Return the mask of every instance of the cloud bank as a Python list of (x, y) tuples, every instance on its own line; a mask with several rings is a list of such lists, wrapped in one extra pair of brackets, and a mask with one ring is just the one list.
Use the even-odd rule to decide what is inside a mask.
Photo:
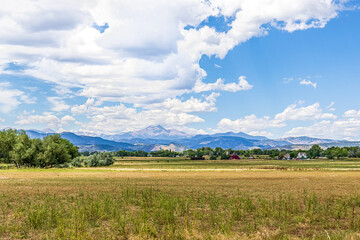
[[(0, 1), (0, 73), (7, 74), (30, 76), (56, 85), (57, 96), (47, 97), (53, 113), (28, 116), (21, 116), (17, 123), (25, 125), (34, 122), (50, 122), (55, 126), (60, 126), (66, 122), (63, 118), (55, 115), (71, 109), (72, 117), (82, 115), (88, 119), (83, 125), (83, 130), (102, 131), (123, 131), (144, 125), (157, 124), (181, 127), (204, 120), (195, 113), (217, 111), (216, 99), (220, 96), (218, 92), (238, 92), (252, 89), (251, 80), (241, 75), (238, 80), (221, 78), (213, 82), (208, 81), (206, 71), (202, 69), (199, 62), (203, 55), (212, 56), (222, 59), (236, 46), (254, 37), (264, 36), (273, 28), (289, 32), (324, 27), (328, 21), (336, 17), (342, 7), (342, 3), (329, 0), (269, 0), (214, 0), (210, 1), (194, 0), (151, 1), (139, 0), (124, 1), (108, 0), (51, 1), (47, 0), (32, 1), (22, 0)], [(0, 87), (7, 100), (0, 100), (0, 111), (7, 113), (23, 102), (31, 102), (21, 91), (4, 86)], [(281, 125), (285, 118), (289, 118), (286, 112), (267, 123), (268, 119), (259, 119), (252, 115), (236, 121), (222, 120), (219, 126), (250, 124), (274, 126)], [(211, 17), (224, 18), (228, 31), (219, 31), (205, 22)], [(73, 96), (84, 97), (83, 103), (70, 104), (65, 101)], [(180, 98), (185, 94), (194, 94), (204, 92), (208, 95), (200, 98), (192, 96), (184, 100)], [(8, 69), (9, 62), (22, 66), (20, 70)], [(316, 112), (319, 119), (332, 117)], [(304, 82), (302, 84), (316, 87), (316, 83)], [(288, 112), (301, 111), (290, 106)], [(307, 118), (305, 114), (299, 113), (300, 117)], [(110, 107), (105, 102), (113, 102)], [(313, 106), (315, 112), (318, 106)]]

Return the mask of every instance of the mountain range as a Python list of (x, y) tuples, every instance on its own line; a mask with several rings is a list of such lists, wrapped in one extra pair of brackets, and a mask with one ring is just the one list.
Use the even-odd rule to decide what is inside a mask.
[[(159, 125), (155, 126), (150, 126), (142, 130), (111, 135), (101, 135), (98, 137), (80, 135), (70, 132), (64, 132), (60, 133), (61, 137), (67, 139), (77, 146), (78, 146), (80, 151), (96, 151), (141, 150), (149, 152), (153, 151), (162, 150), (183, 151), (187, 149), (196, 149), (202, 147), (221, 147), (225, 149), (231, 148), (236, 150), (243, 149), (245, 150), (257, 148), (266, 149), (301, 149), (305, 150), (310, 148), (314, 144), (318, 144), (325, 149), (332, 146), (360, 146), (360, 142), (356, 141), (350, 141), (326, 139), (314, 138), (304, 136), (300, 137), (292, 137), (276, 139), (272, 139), (262, 136), (253, 136), (242, 132), (236, 133), (232, 132), (198, 135), (192, 135), (176, 130), (170, 129), (166, 129)], [(42, 138), (50, 134), (54, 134), (56, 132), (48, 128), (43, 130), (26, 130), (27, 134), (32, 138)]]
[(115, 141), (119, 141), (133, 139), (148, 139), (167, 140), (178, 139), (190, 137), (190, 135), (180, 131), (172, 129), (166, 129), (159, 125), (155, 126), (150, 126), (144, 129), (136, 131), (128, 132), (122, 134), (108, 135), (101, 135), (103, 138)]

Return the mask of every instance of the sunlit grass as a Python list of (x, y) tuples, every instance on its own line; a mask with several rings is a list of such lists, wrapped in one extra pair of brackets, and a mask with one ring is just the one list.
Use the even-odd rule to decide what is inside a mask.
[[(227, 161), (187, 161), (165, 162), (154, 160), (151, 164), (161, 164), (166, 171), (157, 171), (135, 170), (131, 171), (113, 170), (123, 168), (116, 165), (109, 168), (30, 169), (10, 169), (0, 170), (0, 239), (188, 239), (350, 239), (358, 239), (360, 230), (360, 171), (352, 171), (316, 170), (316, 168), (297, 168), (298, 164), (328, 166), (332, 164), (341, 165), (345, 163), (357, 165), (358, 161), (325, 161), (321, 160), (300, 162), (295, 161), (253, 160)], [(210, 169), (229, 164), (246, 168), (246, 171), (173, 171), (186, 168), (187, 164), (195, 164), (194, 169), (202, 169), (205, 165)], [(142, 169), (148, 163), (141, 159), (133, 160), (127, 163)], [(291, 164), (291, 170), (284, 168), (279, 164)], [(276, 166), (277, 168), (262, 170), (265, 166)]]
[(81, 192), (76, 195), (64, 196), (59, 196), (52, 194), (46, 194), (39, 199), (23, 200), (14, 203), (4, 196), (0, 198), (1, 203), (0, 212), (1, 220), (0, 235), (4, 238), (37, 238), (60, 239), (75, 239), (114, 238), (127, 239), (132, 237), (177, 239), (196, 238), (204, 239), (215, 238), (228, 238), (253, 237), (262, 233), (264, 237), (296, 237), (307, 238), (333, 236), (345, 236), (352, 233), (354, 237), (360, 229), (360, 196), (337, 199), (330, 197), (321, 201), (313, 194), (304, 192), (300, 199), (289, 195), (280, 195), (269, 198), (252, 196), (237, 190), (233, 195), (228, 196), (215, 192), (197, 195), (175, 195), (153, 188), (139, 188), (135, 186), (128, 186), (114, 193), (97, 193)]
[(117, 158), (114, 165), (108, 167), (110, 168), (153, 169), (151, 168), (160, 169), (281, 169), (285, 170), (287, 169), (291, 170), (304, 169), (302, 170), (311, 169), (321, 170), (336, 169), (340, 170), (343, 169), (347, 169), (360, 170), (360, 159), (325, 160), (321, 159), (307, 160), (274, 160), (252, 159), (230, 160), (189, 160), (182, 158), (141, 158), (125, 157), (123, 158)]

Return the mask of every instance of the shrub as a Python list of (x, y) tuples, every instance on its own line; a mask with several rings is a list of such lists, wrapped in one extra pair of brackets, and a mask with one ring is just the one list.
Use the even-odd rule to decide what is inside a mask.
[(89, 167), (90, 167), (109, 166), (113, 164), (114, 164), (114, 159), (112, 153), (107, 152), (104, 152), (100, 153), (96, 153), (88, 157), (84, 162), (85, 165)]
[(80, 157), (77, 157), (73, 159), (70, 164), (72, 165), (70, 166), (77, 167), (81, 167), (83, 166), (83, 162)]

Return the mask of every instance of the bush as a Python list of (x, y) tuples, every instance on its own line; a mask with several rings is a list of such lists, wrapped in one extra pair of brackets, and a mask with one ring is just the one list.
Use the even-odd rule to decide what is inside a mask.
[(80, 157), (77, 157), (73, 159), (70, 164), (71, 164), (72, 167), (81, 167), (83, 166), (83, 162)]
[(98, 160), (96, 156), (98, 155), (96, 154), (89, 156), (84, 162), (85, 166), (92, 167), (97, 167), (98, 165), (99, 160)]
[(107, 152), (104, 152), (100, 153), (96, 153), (88, 157), (84, 162), (85, 165), (89, 167), (90, 167), (109, 166), (113, 164), (114, 164), (114, 159), (112, 153)]
[(211, 155), (210, 158), (210, 160), (217, 160), (217, 157), (215, 155)]

